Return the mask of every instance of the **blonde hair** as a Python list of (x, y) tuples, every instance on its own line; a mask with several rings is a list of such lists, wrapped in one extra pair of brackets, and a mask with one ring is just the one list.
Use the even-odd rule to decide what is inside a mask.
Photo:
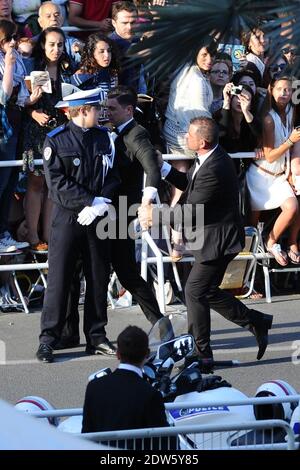
[(68, 112), (70, 119), (71, 119), (78, 116), (80, 114), (80, 110), (83, 109), (87, 111), (91, 111), (89, 110), (94, 106), (92, 105), (79, 105), (81, 106), (70, 107), (68, 108)]

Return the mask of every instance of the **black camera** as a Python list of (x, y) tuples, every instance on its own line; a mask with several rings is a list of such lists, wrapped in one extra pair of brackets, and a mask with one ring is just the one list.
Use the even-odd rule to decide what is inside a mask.
[(46, 126), (52, 129), (56, 128), (58, 125), (56, 118), (53, 117), (49, 118), (49, 119), (46, 125)]

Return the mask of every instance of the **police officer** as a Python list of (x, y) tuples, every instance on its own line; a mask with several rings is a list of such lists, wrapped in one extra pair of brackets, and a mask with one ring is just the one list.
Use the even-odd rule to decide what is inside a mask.
[(109, 239), (99, 239), (96, 234), (96, 226), (100, 216), (109, 211), (109, 204), (119, 183), (118, 173), (114, 165), (114, 145), (107, 130), (98, 126), (100, 103), (105, 97), (101, 89), (77, 92), (64, 98), (64, 102), (59, 102), (56, 106), (68, 109), (70, 122), (50, 132), (46, 138), (43, 152), (45, 175), (49, 191), (49, 196), (54, 203), (49, 248), (49, 261), (48, 284), (41, 319), (40, 345), (36, 354), (38, 359), (43, 362), (53, 362), (53, 349), (60, 338), (65, 319), (68, 297), (74, 269), (78, 257), (82, 256), (84, 273), (86, 280), (86, 294), (84, 308), (84, 331), (87, 342), (87, 353), (99, 353), (107, 355), (115, 355), (115, 348), (106, 337), (105, 328), (107, 321), (107, 289), (109, 278)]

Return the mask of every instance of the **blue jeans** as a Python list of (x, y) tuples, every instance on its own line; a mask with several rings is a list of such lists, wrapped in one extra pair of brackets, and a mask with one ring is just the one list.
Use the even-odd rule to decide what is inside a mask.
[[(17, 168), (13, 167), (5, 167), (0, 169), (0, 238), (7, 229), (8, 227), (8, 221), (10, 206), (12, 199), (13, 193), (17, 182), (18, 174)], [(17, 133), (14, 132), (13, 136), (9, 140), (6, 144), (0, 142), (0, 161), (15, 160), (16, 156), (17, 138)]]

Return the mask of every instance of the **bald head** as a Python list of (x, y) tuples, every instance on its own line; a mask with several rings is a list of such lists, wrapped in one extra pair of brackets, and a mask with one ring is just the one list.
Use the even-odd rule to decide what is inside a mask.
[(62, 26), (63, 22), (63, 16), (59, 5), (57, 5), (51, 2), (44, 2), (39, 9), (39, 15), (38, 20), (40, 27), (44, 30), (49, 27), (56, 27), (60, 28)]
[(12, 15), (12, 0), (0, 0), (0, 19), (12, 20), (11, 13)]

